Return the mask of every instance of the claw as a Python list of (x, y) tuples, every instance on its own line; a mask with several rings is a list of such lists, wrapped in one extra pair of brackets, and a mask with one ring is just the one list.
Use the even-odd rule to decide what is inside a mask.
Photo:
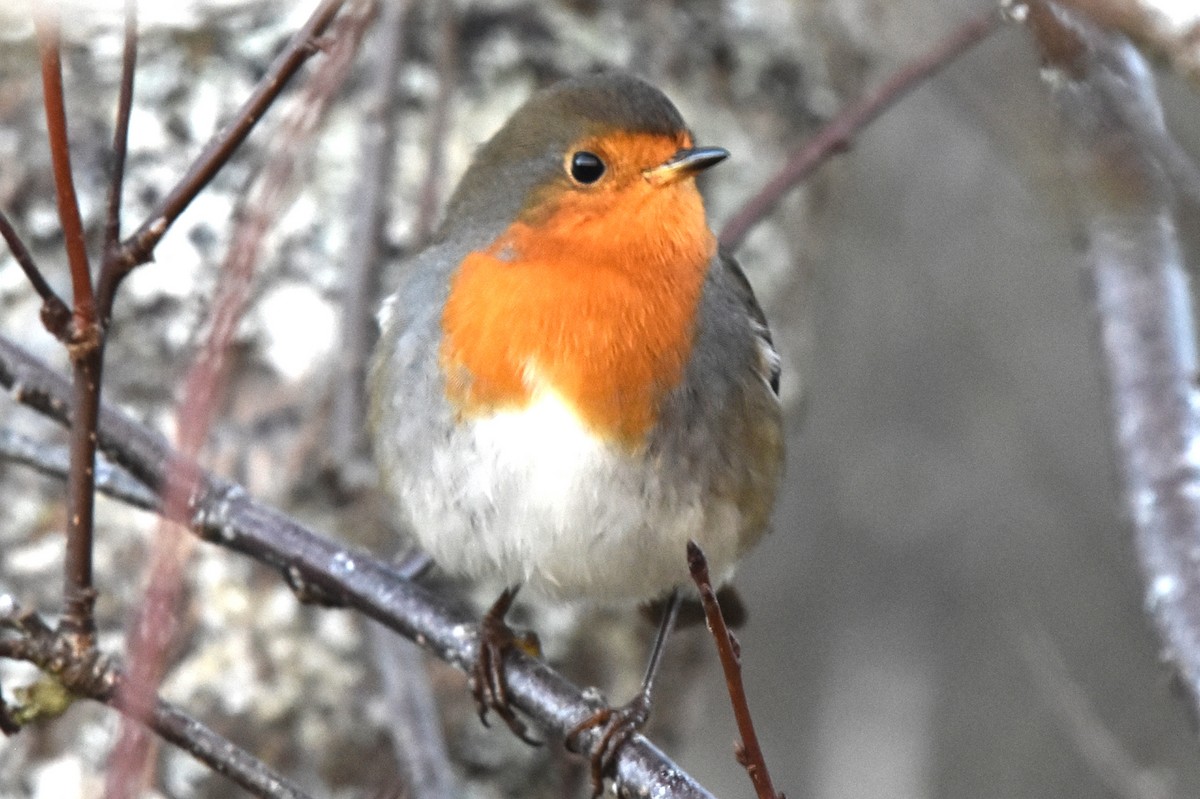
[(510, 703), (505, 673), (504, 659), (507, 652), (514, 648), (535, 656), (541, 652), (536, 636), (531, 633), (517, 635), (506, 623), (505, 616), (517, 593), (517, 587), (505, 590), (484, 616), (480, 623), (478, 653), (472, 668), (470, 682), (480, 721), (490, 728), (487, 717), (489, 710), (494, 711), (517, 737), (531, 746), (540, 746), (542, 742), (529, 735), (527, 725), (517, 716)]
[(568, 748), (578, 752), (581, 748), (580, 736), (591, 730), (599, 730), (599, 739), (590, 757), (590, 775), (593, 799), (600, 796), (603, 791), (604, 779), (615, 775), (618, 754), (627, 741), (643, 727), (649, 718), (651, 707), (650, 695), (642, 693), (628, 704), (617, 708), (607, 707), (600, 709), (567, 731), (566, 739)]

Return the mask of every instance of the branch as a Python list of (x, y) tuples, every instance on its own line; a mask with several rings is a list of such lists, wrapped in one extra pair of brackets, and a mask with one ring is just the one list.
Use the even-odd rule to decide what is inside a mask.
[[(267, 232), (285, 206), (296, 172), (312, 136), (349, 71), (350, 63), (371, 17), (371, 3), (358, 0), (350, 12), (339, 17), (326, 54), (306, 84), (303, 94), (284, 118), (276, 137), (282, 142), (252, 182), (241, 207), (229, 251), (222, 265), (205, 336), (183, 380), (182, 400), (177, 411), (176, 445), (183, 456), (163, 492), (163, 519), (153, 539), (148, 566), (149, 582), (128, 631), (126, 648), (129, 679), (122, 684), (123, 702), (149, 712), (167, 667), (167, 660), (178, 618), (184, 567), (195, 542), (169, 520), (185, 515), (188, 500), (195, 492), (199, 475), (192, 462), (205, 442), (228, 383), (227, 357), (238, 326), (242, 320)], [(144, 730), (136, 724), (123, 723), (110, 756), (106, 797), (131, 797), (152, 754)]]
[(832, 156), (848, 149), (854, 136), (889, 108), (936, 73), (998, 29), (1001, 18), (995, 8), (969, 20), (923, 55), (903, 66), (878, 88), (844, 108), (811, 139), (791, 155), (779, 172), (765, 184), (759, 192), (744, 203), (725, 225), (719, 236), (721, 245), (731, 251), (741, 245), (749, 231), (765, 218), (785, 195)]
[(45, 279), (29, 251), (6, 215), (0, 210), (0, 234), (7, 244), (11, 253), (42, 300), (40, 315), (44, 326), (60, 342), (66, 343), (70, 336), (71, 311), (64, 301), (60, 298)]
[(21, 610), (10, 597), (0, 594), (0, 629), (10, 633), (0, 639), (0, 657), (30, 662), (51, 676), (69, 693), (98, 701), (145, 725), (165, 740), (176, 745), (209, 767), (255, 795), (269, 799), (309, 799), (307, 795), (253, 756), (173, 705), (156, 698), (149, 714), (139, 712), (125, 701), (119, 688), (126, 676), (95, 649), (80, 654), (66, 635), (54, 630), (37, 615)]
[[(247, 555), (281, 572), (301, 598), (355, 608), (412, 640), (465, 673), (477, 654), (476, 621), (430, 591), (409, 581), (393, 565), (317, 535), (275, 509), (253, 500), (237, 484), (200, 471), (193, 465), (183, 466), (161, 437), (114, 409), (106, 408), (100, 414), (99, 442), (109, 457), (155, 491), (160, 490), (168, 475), (182, 468), (195, 468), (202, 477), (185, 515), (177, 519), (204, 540)], [(513, 704), (561, 742), (569, 730), (595, 712), (595, 708), (576, 687), (541, 662), (514, 652), (505, 669)], [(0, 384), (11, 390), (17, 400), (62, 423), (69, 423), (67, 381), (6, 338), (0, 336)], [(682, 798), (712, 796), (644, 737), (637, 734), (618, 754), (617, 781), (629, 793)], [(585, 758), (596, 748), (599, 736), (593, 733), (578, 741)]]
[(52, 4), (41, 4), (34, 15), (40, 58), (43, 92), (43, 99), (55, 186), (59, 219), (62, 227), (73, 287), (74, 338), (86, 336), (95, 323), (94, 297), (82, 220), (73, 182), (61, 70), (59, 21), (57, 7)]
[[(25, 465), (46, 476), (66, 480), (69, 469), (69, 453), (66, 447), (41, 444), (9, 428), (0, 428), (0, 459)], [(160, 497), (124, 470), (98, 457), (95, 472), (96, 487), (101, 492), (134, 507), (155, 512), (159, 506)]]
[(687, 556), (690, 575), (699, 592), (708, 628), (715, 641), (740, 738), (735, 747), (736, 759), (746, 770), (754, 787), (758, 799), (785, 799), (784, 795), (775, 791), (755, 730), (741, 674), (740, 648), (727, 625), (710, 578), (707, 561), (700, 547), (690, 539), (687, 545)]
[(72, 318), (66, 345), (73, 367), (73, 404), (77, 421), (70, 431), (71, 470), (68, 478), (66, 548), (64, 563), (64, 612), (61, 624), (70, 631), (80, 651), (93, 647), (95, 634), (92, 547), (94, 508), (95, 419), (98, 410), (102, 369), (103, 337), (96, 316), (95, 300), (82, 220), (73, 182), (61, 70), (58, 9), (47, 4), (34, 13), (40, 57), (44, 106), (58, 208), (73, 287)]
[[(106, 261), (117, 257), (116, 249), (119, 245), (121, 222), (121, 207), (133, 94), (134, 79), (137, 57), (138, 41), (137, 0), (125, 0), (124, 40), (116, 122), (114, 127), (112, 176), (107, 199), (104, 247), (104, 256)], [(112, 309), (101, 306), (99, 310), (103, 323), (107, 324)]]
[(1200, 576), (1194, 567), (1200, 533), (1200, 404), (1196, 403), (1196, 335), (1186, 273), (1172, 216), (1173, 191), (1166, 165), (1141, 135), (1143, 125), (1166, 137), (1150, 66), (1124, 36), (1102, 31), (1082, 15), (1041, 0), (1029, 5), (1028, 25), (1046, 65), (1047, 85), (1064, 121), (1065, 162), (1072, 171), (1087, 239), (1086, 256), (1097, 327), (1097, 344), (1105, 365), (1115, 451), (1120, 465), (1124, 498), (1147, 588), (1147, 605), (1166, 644), (1165, 656), (1178, 671), (1194, 708), (1200, 706)]
[(294, 35), (285, 49), (274, 61), (251, 95), (238, 111), (231, 123), (212, 138), (189, 170), (140, 226), (121, 246), (114, 257), (107, 259), (100, 281), (99, 294), (101, 303), (110, 305), (118, 284), (132, 269), (151, 260), (154, 248), (177, 218), (223, 166), (299, 69), (319, 49), (316, 40), (328, 26), (345, 0), (323, 0), (305, 25)]

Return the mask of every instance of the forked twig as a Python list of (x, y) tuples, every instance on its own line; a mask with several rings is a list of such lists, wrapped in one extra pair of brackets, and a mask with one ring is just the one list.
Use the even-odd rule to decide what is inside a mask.
[(134, 268), (149, 261), (158, 242), (178, 217), (230, 158), (302, 65), (318, 51), (317, 39), (326, 29), (346, 0), (323, 0), (302, 28), (294, 35), (285, 49), (272, 64), (251, 95), (239, 109), (231, 123), (210, 140), (188, 171), (163, 199), (134, 233), (125, 240), (112, 258), (107, 260), (99, 282), (98, 295), (101, 304), (109, 306), (120, 282)]
[[(136, 712), (124, 699), (119, 687), (127, 676), (94, 649), (80, 653), (64, 631), (53, 629), (37, 615), (21, 609), (9, 597), (0, 595), (0, 633), (0, 657), (25, 661), (35, 665), (54, 679), (73, 696), (81, 696), (103, 703), (144, 724), (165, 740), (182, 748), (198, 760), (253, 794), (266, 799), (308, 799), (308, 795), (252, 755), (175, 706), (155, 697), (150, 712)], [(7, 734), (19, 730), (15, 710), (6, 706), (0, 709), (9, 723), (0, 725)]]

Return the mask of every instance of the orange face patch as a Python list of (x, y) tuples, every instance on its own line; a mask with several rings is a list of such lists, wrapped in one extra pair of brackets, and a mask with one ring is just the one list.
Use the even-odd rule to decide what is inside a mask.
[(716, 250), (715, 238), (707, 226), (701, 197), (690, 177), (667, 185), (653, 185), (641, 174), (691, 143), (686, 138), (617, 133), (582, 140), (571, 151), (584, 149), (601, 156), (606, 166), (604, 178), (589, 186), (572, 186), (564, 171), (563, 182), (548, 185), (518, 219), (486, 249), (468, 254), (455, 274), (443, 316), (442, 362), (448, 398), (465, 417), (524, 407), (541, 389), (555, 391), (596, 435), (631, 448), (640, 446), (655, 422), (662, 397), (681, 380), (692, 346), (696, 311), (708, 265)]

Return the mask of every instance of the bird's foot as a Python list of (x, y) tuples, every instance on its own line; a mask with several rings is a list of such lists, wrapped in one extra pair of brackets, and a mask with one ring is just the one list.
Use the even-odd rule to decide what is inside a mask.
[(508, 651), (515, 648), (532, 657), (540, 657), (540, 644), (534, 632), (515, 633), (506, 623), (505, 616), (517, 593), (517, 589), (506, 589), (484, 616), (480, 623), (478, 653), (472, 668), (470, 682), (480, 720), (486, 726), (490, 726), (487, 719), (488, 711), (494, 711), (517, 737), (529, 745), (540, 746), (541, 742), (529, 736), (526, 724), (516, 714), (511, 705), (508, 693), (504, 659)]
[(597, 730), (599, 737), (590, 757), (590, 773), (593, 799), (602, 793), (605, 776), (615, 776), (617, 757), (624, 744), (647, 723), (651, 709), (651, 701), (648, 693), (644, 692), (627, 704), (619, 707), (603, 707), (570, 729), (566, 737), (567, 747), (573, 751), (581, 751), (581, 736), (592, 730)]

